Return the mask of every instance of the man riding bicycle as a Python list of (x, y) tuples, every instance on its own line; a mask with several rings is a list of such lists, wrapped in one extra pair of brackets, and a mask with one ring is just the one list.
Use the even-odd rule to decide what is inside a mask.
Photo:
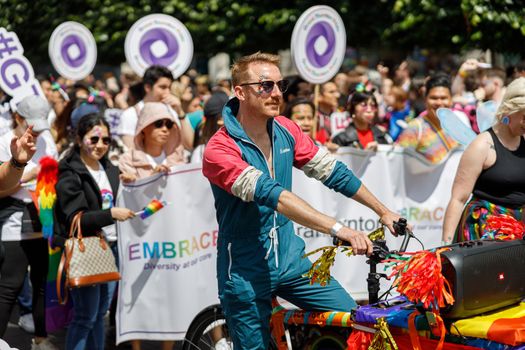
[(382, 223), (394, 233), (393, 222), (400, 218), (377, 200), (350, 170), (324, 150), (317, 147), (292, 120), (279, 116), (279, 109), (287, 83), (281, 76), (278, 56), (260, 52), (240, 58), (232, 67), (232, 83), (235, 95), (223, 109), (224, 126), (211, 138), (204, 151), (203, 172), (210, 182), (214, 196), (219, 228), (217, 269), (219, 296), (233, 340), (235, 349), (267, 349), (270, 336), (269, 323), (272, 311), (271, 296), (279, 296), (306, 310), (327, 310), (350, 311), (357, 304), (336, 280), (324, 287), (317, 284), (311, 285), (309, 279), (303, 276), (310, 268), (311, 262), (304, 258), (304, 241), (294, 233), (292, 220), (302, 225), (349, 242), (357, 254), (371, 254), (373, 245), (365, 234), (344, 226), (333, 218), (319, 212), (291, 192), (293, 166), (303, 170), (307, 176), (315, 178), (328, 187), (358, 201), (376, 212)]

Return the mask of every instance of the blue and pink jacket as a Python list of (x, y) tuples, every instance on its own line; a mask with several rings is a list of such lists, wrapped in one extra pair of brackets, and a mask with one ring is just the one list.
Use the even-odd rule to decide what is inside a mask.
[(205, 149), (203, 160), (203, 174), (210, 181), (215, 200), (219, 230), (219, 236), (227, 237), (267, 235), (273, 227), (283, 227), (290, 220), (276, 212), (279, 196), (283, 190), (291, 191), (292, 183), (292, 166), (301, 169), (310, 177), (320, 180), (327, 186), (349, 197), (353, 196), (361, 185), (361, 181), (341, 162), (336, 160), (324, 150), (317, 147), (311, 139), (301, 131), (299, 126), (288, 118), (279, 116), (268, 120), (267, 127), (272, 143), (274, 177), (272, 178), (265, 158), (262, 152), (249, 138), (236, 118), (239, 105), (238, 99), (234, 98), (227, 103), (223, 110), (224, 126), (211, 139)]

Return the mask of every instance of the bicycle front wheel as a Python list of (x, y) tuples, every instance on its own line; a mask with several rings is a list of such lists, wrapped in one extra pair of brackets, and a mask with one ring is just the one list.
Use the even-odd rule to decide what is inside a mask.
[(225, 318), (220, 305), (214, 305), (205, 309), (197, 315), (190, 325), (183, 344), (183, 350), (196, 350), (227, 349), (233, 349), (233, 344), (231, 340)]

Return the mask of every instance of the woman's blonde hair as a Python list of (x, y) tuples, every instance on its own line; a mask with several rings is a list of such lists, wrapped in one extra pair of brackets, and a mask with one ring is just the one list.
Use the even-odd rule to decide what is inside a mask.
[(521, 77), (511, 82), (507, 87), (501, 103), (496, 113), (496, 118), (500, 123), (504, 116), (508, 116), (512, 114), (520, 111), (525, 110), (525, 77)]

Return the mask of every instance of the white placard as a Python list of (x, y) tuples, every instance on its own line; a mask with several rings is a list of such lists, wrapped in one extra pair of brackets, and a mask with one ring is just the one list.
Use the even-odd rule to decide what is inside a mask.
[(346, 49), (346, 33), (344, 24), (340, 16), (333, 8), (323, 5), (318, 5), (310, 8), (301, 15), (296, 24), (293, 31), (291, 43), (291, 50), (294, 63), (299, 73), (306, 81), (316, 84), (320, 84), (329, 81), (339, 70), (343, 62)]
[(186, 27), (177, 19), (171, 16), (160, 14), (152, 14), (142, 18), (135, 22), (127, 34), (125, 42), (125, 52), (126, 58), (131, 67), (138, 75), (142, 76), (145, 70), (152, 65), (159, 65), (164, 66), (171, 70), (176, 79), (185, 72), (189, 66), (192, 60), (194, 47), (191, 35)]
[(92, 71), (97, 61), (97, 48), (95, 40), (91, 32), (83, 25), (77, 22), (69, 21), (61, 24), (54, 30), (51, 36), (48, 49), (50, 58), (53, 66), (61, 76), (74, 80), (81, 80), (88, 76)]

